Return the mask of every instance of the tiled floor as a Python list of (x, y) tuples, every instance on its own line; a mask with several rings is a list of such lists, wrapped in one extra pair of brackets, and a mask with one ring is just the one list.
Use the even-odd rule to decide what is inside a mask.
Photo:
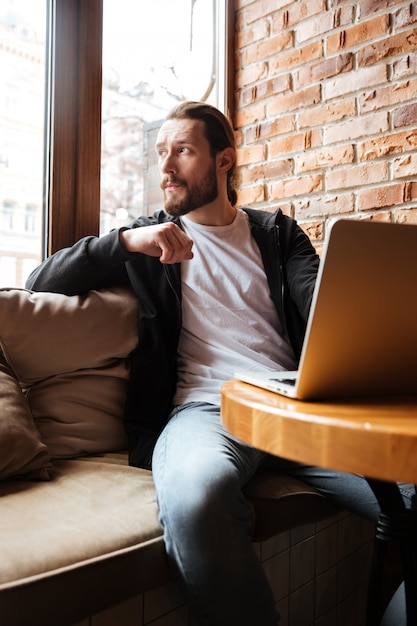
[[(367, 580), (372, 549), (374, 528), (372, 524), (353, 515), (343, 513), (323, 522), (302, 526), (276, 536), (262, 543), (256, 544), (256, 548), (274, 592), (281, 619), (280, 626), (363, 626), (365, 622)], [(170, 583), (158, 589), (145, 593), (79, 623), (73, 626), (197, 626), (186, 609), (181, 594), (174, 584)]]

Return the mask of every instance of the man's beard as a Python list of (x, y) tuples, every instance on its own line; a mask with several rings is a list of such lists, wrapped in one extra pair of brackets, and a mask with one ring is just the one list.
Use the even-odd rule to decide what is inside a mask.
[(185, 189), (186, 193), (181, 199), (176, 200), (175, 198), (164, 193), (164, 206), (167, 213), (174, 217), (178, 217), (191, 212), (214, 201), (218, 195), (218, 190), (215, 165), (214, 162), (209, 168), (206, 174), (199, 181), (190, 187), (182, 180), (178, 178), (172, 177), (163, 180), (161, 184), (162, 189), (167, 181), (181, 185), (181, 190)]

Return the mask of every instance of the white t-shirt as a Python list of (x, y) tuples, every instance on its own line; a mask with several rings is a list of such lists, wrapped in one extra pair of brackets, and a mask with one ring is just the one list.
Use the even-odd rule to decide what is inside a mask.
[(181, 262), (182, 296), (182, 328), (178, 349), (178, 382), (174, 401), (176, 405), (191, 401), (204, 401), (219, 405), (221, 385), (238, 371), (262, 368), (288, 370), (296, 367), (292, 348), (282, 336), (282, 327), (272, 300), (259, 249), (251, 234), (247, 214), (239, 209), (235, 219), (229, 226), (204, 226), (193, 222), (187, 217), (180, 218), (185, 231), (194, 242), (193, 249), (194, 259)]

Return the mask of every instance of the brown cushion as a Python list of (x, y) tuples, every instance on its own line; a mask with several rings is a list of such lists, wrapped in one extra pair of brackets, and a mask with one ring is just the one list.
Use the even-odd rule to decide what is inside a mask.
[(2, 507), (0, 519), (0, 537), (7, 537), (7, 541), (0, 541), (0, 590), (14, 581), (29, 581), (35, 577), (40, 577), (117, 554), (121, 551), (129, 550), (141, 542), (146, 552), (146, 543), (156, 539), (162, 542), (162, 530), (158, 520), (154, 486), (151, 472), (128, 466), (126, 456), (118, 455), (107, 461), (107, 454), (102, 457), (55, 461), (53, 479), (47, 483), (16, 484), (12, 482), (0, 484), (0, 500)]
[(126, 391), (126, 385), (129, 369), (123, 360), (120, 364), (105, 368), (93, 370), (84, 370), (56, 376), (40, 381), (31, 387), (27, 395), (28, 404), (43, 441), (47, 446), (51, 457), (74, 457), (80, 455), (127, 449), (127, 442), (125, 432), (121, 421)]
[(48, 480), (51, 466), (47, 448), (42, 442), (40, 435), (34, 423), (19, 384), (0, 353), (0, 480), (16, 478)]
[(0, 289), (0, 343), (9, 363), (21, 385), (27, 389), (27, 402), (51, 457), (71, 457), (126, 448), (126, 440), (122, 418), (130, 366), (130, 356), (137, 344), (137, 300), (132, 291), (126, 288), (115, 288), (98, 291), (92, 291), (83, 296), (69, 296), (15, 289)]
[(13, 369), (18, 379), (25, 385), (31, 385), (42, 379), (62, 373), (107, 366), (119, 358), (126, 358), (137, 345), (137, 301), (132, 291), (125, 288), (115, 288), (98, 291), (92, 291), (82, 296), (70, 296), (41, 292), (32, 292), (21, 289), (0, 289), (0, 343), (9, 364)]

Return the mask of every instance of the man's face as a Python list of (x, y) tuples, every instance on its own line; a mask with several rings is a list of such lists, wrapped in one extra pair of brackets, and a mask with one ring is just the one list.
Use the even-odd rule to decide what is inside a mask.
[(181, 120), (168, 120), (162, 126), (159, 132), (156, 145), (158, 157), (158, 164), (161, 175), (161, 188), (163, 189), (165, 210), (172, 216), (177, 217), (189, 213), (214, 201), (218, 195), (216, 167), (216, 160), (211, 156), (209, 143), (203, 132), (203, 123), (199, 120), (183, 119)]

